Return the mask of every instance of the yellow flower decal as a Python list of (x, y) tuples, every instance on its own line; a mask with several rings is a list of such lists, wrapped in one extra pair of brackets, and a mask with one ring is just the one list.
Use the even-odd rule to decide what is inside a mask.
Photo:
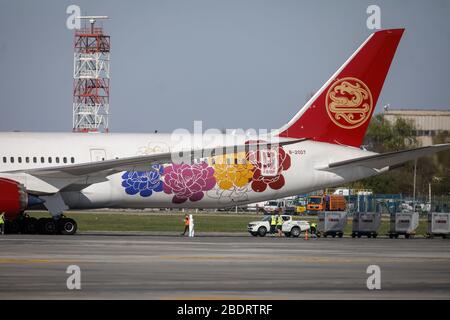
[(239, 154), (233, 154), (233, 158), (227, 155), (215, 158), (215, 163), (213, 164), (214, 170), (214, 176), (219, 187), (220, 188), (226, 190), (236, 187), (241, 188), (245, 186), (251, 181), (253, 174), (253, 166), (250, 162), (246, 161), (245, 153)]

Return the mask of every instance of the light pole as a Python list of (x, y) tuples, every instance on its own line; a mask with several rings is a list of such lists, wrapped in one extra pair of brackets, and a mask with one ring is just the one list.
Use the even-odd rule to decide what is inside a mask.
[(413, 212), (415, 212), (416, 189), (416, 182), (417, 166), (417, 159), (415, 159), (414, 168), (414, 174), (413, 185), (414, 183), (413, 190)]

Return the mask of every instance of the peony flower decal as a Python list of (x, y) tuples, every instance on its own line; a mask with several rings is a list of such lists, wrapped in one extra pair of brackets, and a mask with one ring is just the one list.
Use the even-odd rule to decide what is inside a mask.
[(181, 204), (189, 200), (193, 202), (201, 200), (207, 191), (210, 198), (217, 198), (220, 203), (226, 202), (245, 201), (249, 198), (247, 193), (252, 190), (256, 192), (264, 192), (268, 187), (274, 190), (282, 188), (285, 184), (283, 173), (291, 167), (291, 158), (281, 146), (277, 148), (265, 150), (251, 150), (247, 153), (235, 154), (231, 161), (225, 157), (216, 159), (211, 166), (204, 162), (196, 164), (172, 164), (165, 167), (161, 165), (153, 165), (149, 171), (128, 171), (122, 174), (122, 184), (127, 194), (132, 195), (138, 194), (143, 197), (149, 197), (155, 192), (162, 192), (172, 195), (172, 203)]
[(125, 172), (122, 176), (122, 185), (125, 189), (125, 192), (130, 195), (134, 195), (138, 193), (143, 197), (147, 197), (151, 196), (155, 192), (161, 192), (163, 189), (163, 182), (161, 181), (161, 177), (164, 171), (163, 165), (153, 165), (151, 171), (129, 171)]
[(246, 164), (230, 164), (232, 165), (224, 164), (215, 164), (214, 167), (215, 171), (214, 175), (217, 181), (218, 186), (222, 189), (226, 190), (230, 189), (234, 187), (243, 187), (248, 184), (251, 179), (253, 175), (252, 171), (253, 167), (250, 163)]
[(286, 154), (282, 147), (278, 147), (275, 151), (275, 155), (278, 159), (274, 163), (274, 174), (269, 176), (270, 175), (264, 175), (263, 166), (268, 164), (264, 164), (261, 158), (261, 153), (258, 151), (249, 151), (248, 156), (249, 162), (253, 164), (254, 168), (253, 171), (253, 175), (251, 185), (252, 190), (256, 192), (264, 192), (268, 186), (272, 189), (277, 190), (283, 187), (285, 183), (285, 179), (282, 173), (290, 168), (291, 164), (291, 160), (290, 155)]
[(165, 168), (164, 173), (164, 192), (168, 194), (174, 194), (172, 201), (174, 203), (181, 204), (188, 200), (193, 201), (198, 201), (202, 199), (204, 195), (204, 191), (212, 190), (216, 184), (216, 181), (214, 177), (214, 169), (204, 162), (203, 163), (190, 165), (186, 164), (173, 164)]

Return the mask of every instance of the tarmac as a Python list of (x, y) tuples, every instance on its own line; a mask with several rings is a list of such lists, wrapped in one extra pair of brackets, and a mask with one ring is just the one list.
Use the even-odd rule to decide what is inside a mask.
[[(387, 239), (318, 238), (307, 241), (300, 238), (254, 237), (244, 233), (234, 234), (217, 233), (199, 234), (193, 238), (183, 237), (174, 233), (83, 233), (72, 236), (18, 235), (0, 236), (0, 300), (9, 299), (345, 299), (450, 299), (450, 241), (442, 239)], [(66, 283), (70, 274), (66, 273), (68, 265), (78, 265), (81, 271), (81, 290), (68, 290)], [(367, 286), (367, 268), (371, 265), (379, 265), (381, 278), (381, 289), (369, 290)]]

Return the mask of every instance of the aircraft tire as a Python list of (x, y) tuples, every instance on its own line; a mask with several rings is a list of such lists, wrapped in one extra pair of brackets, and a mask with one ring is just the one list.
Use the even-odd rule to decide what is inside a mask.
[(36, 234), (38, 231), (38, 219), (37, 219), (33, 217), (26, 217), (22, 225), (22, 233), (29, 234)]
[(4, 226), (5, 230), (5, 233), (12, 234), (16, 234), (20, 232), (20, 225), (18, 220), (16, 219), (17, 220), (7, 221), (6, 221)]
[(75, 220), (68, 218), (63, 218), (59, 221), (58, 226), (58, 228), (61, 234), (66, 235), (72, 235), (76, 233), (77, 229), (77, 224), (75, 221)]
[(38, 222), (39, 226), (39, 233), (42, 234), (55, 234), (57, 230), (55, 221), (51, 218), (40, 218)]

